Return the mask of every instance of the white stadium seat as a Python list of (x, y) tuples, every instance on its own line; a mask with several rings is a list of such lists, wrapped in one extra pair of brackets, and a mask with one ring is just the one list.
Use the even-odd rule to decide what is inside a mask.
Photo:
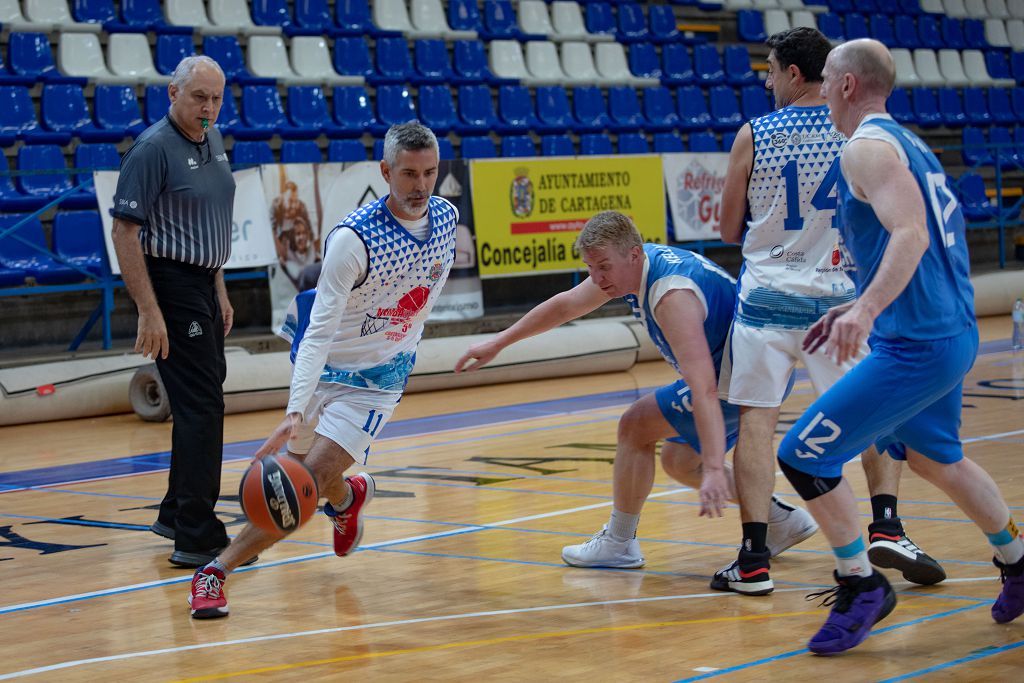
[(290, 84), (300, 80), (295, 72), (291, 68), (287, 49), (281, 36), (253, 36), (249, 38), (246, 52), (247, 66), (250, 72), (257, 77), (280, 79)]
[(1024, 20), (1016, 19), (1009, 19), (1006, 23), (1008, 38), (1011, 48), (1015, 51), (1024, 51)]
[[(938, 67), (946, 86), (958, 88), (970, 85), (969, 79), (964, 72), (960, 51), (951, 49), (943, 49), (938, 51)], [(926, 86), (930, 83), (922, 83)], [(922, 81), (924, 77), (922, 73)]]
[(320, 36), (296, 36), (292, 38), (290, 49), (291, 64), (294, 71), (300, 78), (314, 80), (319, 83), (334, 85), (361, 85), (365, 79), (361, 76), (343, 76), (334, 69), (325, 39)]
[(581, 7), (578, 2), (567, 0), (557, 0), (551, 4), (551, 17), (556, 39), (564, 41), (584, 41), (593, 42), (614, 40), (614, 36), (610, 34), (592, 34), (587, 31), (584, 21)]
[(111, 72), (115, 75), (131, 81), (148, 84), (170, 83), (170, 76), (165, 76), (157, 72), (154, 65), (148, 41), (145, 34), (114, 33), (108, 36), (107, 51), (107, 63)]
[(946, 14), (955, 18), (966, 18), (968, 15), (964, 0), (943, 0), (943, 6)]
[(1004, 19), (1009, 19), (1011, 17), (1006, 0), (987, 0), (986, 5), (989, 17)]
[(917, 87), (921, 85), (921, 80), (916, 71), (913, 58), (909, 50), (902, 48), (894, 48), (891, 52), (894, 62), (896, 74), (896, 85), (899, 87)]
[(790, 24), (792, 28), (803, 27), (817, 29), (817, 23), (813, 12), (805, 10), (800, 10), (791, 12), (790, 17)]
[(478, 37), (476, 31), (458, 31), (451, 29), (448, 23), (440, 0), (415, 0), (411, 4), (411, 22), (417, 33), (423, 37), (434, 37), (449, 40), (474, 40)]
[(561, 60), (562, 68), (570, 82), (576, 85), (605, 84), (605, 81), (596, 70), (591, 45), (585, 42), (569, 41), (561, 43)]
[(82, 33), (62, 32), (59, 38), (57, 54), (57, 65), (60, 71), (68, 76), (88, 78), (98, 82), (138, 82), (133, 78), (120, 78), (113, 75), (107, 67), (98, 36), (92, 33)]
[(1011, 87), (1015, 85), (1014, 79), (993, 79), (988, 72), (983, 53), (981, 50), (964, 50), (961, 54), (963, 62), (963, 67), (967, 78), (971, 85), (982, 87), (989, 87), (993, 86), (1002, 87)]
[(372, 3), (373, 11), (373, 22), (380, 29), (391, 31), (399, 31), (409, 36), (415, 33), (404, 0), (377, 0)]
[(520, 0), (517, 10), (517, 20), (519, 28), (525, 33), (543, 35), (551, 37), (555, 32), (548, 11), (547, 4), (541, 0)]
[[(282, 29), (278, 26), (257, 26), (251, 19), (248, 0), (215, 0), (209, 3), (209, 17), (215, 30), (224, 32), (248, 34), (280, 34)], [(208, 33), (213, 32), (207, 28), (204, 32)]]
[(1002, 19), (986, 19), (984, 23), (985, 35), (987, 41), (992, 47), (1001, 48), (1006, 48), (1010, 47), (1007, 31), (1006, 27)]
[(1019, 19), (1024, 19), (1024, 0), (1007, 0), (1007, 8), (1011, 17)]
[(988, 9), (986, 5), (986, 0), (964, 0), (965, 9), (969, 18), (985, 19), (989, 16)]
[(566, 75), (562, 69), (556, 45), (550, 41), (530, 41), (526, 43), (525, 59), (527, 68), (532, 77), (529, 82), (538, 85), (558, 84), (567, 80)]
[(600, 43), (595, 46), (595, 62), (598, 73), (610, 83), (639, 86), (640, 87), (656, 86), (660, 84), (659, 79), (636, 78), (629, 69), (624, 48), (621, 43), (615, 42), (613, 43)]
[(82, 23), (75, 21), (71, 14), (66, 0), (24, 0), (24, 6), (25, 16), (28, 21), (38, 24), (49, 24), (53, 30), (62, 31), (89, 32), (98, 33), (102, 32), (102, 26), (95, 23)]
[(770, 36), (778, 32), (790, 30), (791, 26), (789, 21), (789, 17), (786, 11), (777, 9), (764, 11), (764, 22), (766, 34)]
[(526, 79), (530, 78), (523, 56), (520, 43), (514, 40), (494, 40), (489, 43), (489, 65), (492, 72), (500, 78), (517, 79)]

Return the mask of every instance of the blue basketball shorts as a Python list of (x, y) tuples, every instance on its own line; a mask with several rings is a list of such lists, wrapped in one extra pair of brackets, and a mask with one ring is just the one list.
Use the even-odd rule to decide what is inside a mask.
[(976, 359), (978, 344), (977, 326), (972, 325), (958, 336), (928, 341), (887, 340), (875, 337), (869, 340), (871, 353), (812, 404), (784, 437), (778, 451), (779, 459), (798, 470), (821, 478), (841, 476), (843, 465), (873, 444), (881, 451), (888, 450), (892, 457), (904, 459), (907, 446), (938, 462), (953, 463), (964, 458), (959, 433), (962, 402), (962, 381)]
[[(686, 444), (692, 447), (697, 453), (701, 452), (693, 411), (691, 392), (687, 384), (682, 379), (656, 390), (655, 395), (659, 407), (663, 416), (679, 436), (666, 439), (672, 442)], [(726, 436), (726, 451), (732, 449), (737, 440), (739, 429), (740, 406), (731, 404), (721, 398), (720, 403), (723, 414)], [(785, 392), (787, 398), (795, 382), (795, 374), (791, 374)]]

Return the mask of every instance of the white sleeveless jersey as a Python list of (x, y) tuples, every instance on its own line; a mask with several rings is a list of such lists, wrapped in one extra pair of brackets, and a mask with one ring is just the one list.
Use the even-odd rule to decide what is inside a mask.
[(831, 307), (855, 298), (854, 286), (846, 271), (849, 263), (835, 227), (836, 203), (836, 185), (839, 169), (837, 158), (846, 138), (830, 123), (827, 106), (802, 107), (790, 106), (751, 121), (754, 156), (747, 194), (749, 212), (743, 246), (744, 265), (740, 275), (737, 320), (750, 326), (780, 329), (806, 329)]
[[(318, 381), (393, 392), (402, 392), (415, 362), (415, 352), (427, 318), (442, 289), (454, 260), (454, 249), (458, 211), (447, 200), (433, 195), (429, 201), (430, 234), (424, 241), (418, 240), (397, 222), (385, 205), (386, 196), (356, 210), (338, 224), (354, 230), (366, 246), (368, 258), (367, 276), (352, 291), (328, 352), (327, 362)], [(313, 290), (299, 294), (287, 316), (281, 336), (291, 339), (293, 361), (309, 320)]]

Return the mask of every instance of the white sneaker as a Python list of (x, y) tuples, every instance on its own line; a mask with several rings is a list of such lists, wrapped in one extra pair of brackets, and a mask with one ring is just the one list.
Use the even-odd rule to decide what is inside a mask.
[(589, 540), (583, 544), (564, 546), (561, 557), (566, 564), (576, 567), (591, 568), (641, 568), (645, 563), (638, 541), (634, 538), (627, 541), (619, 541), (611, 537), (605, 526)]
[(779, 503), (773, 499), (771, 513), (767, 530), (766, 545), (771, 557), (775, 557), (787, 549), (811, 537), (819, 528), (815, 520), (806, 510)]

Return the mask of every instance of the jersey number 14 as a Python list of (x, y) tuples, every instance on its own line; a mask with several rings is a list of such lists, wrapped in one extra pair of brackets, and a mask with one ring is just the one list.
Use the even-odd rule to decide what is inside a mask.
[[(801, 230), (804, 226), (804, 218), (801, 214), (800, 188), (798, 174), (798, 162), (794, 158), (783, 167), (782, 174), (786, 187), (787, 214), (784, 220), (784, 230)], [(832, 211), (831, 227), (837, 227), (837, 197), (836, 184), (838, 179), (839, 167), (838, 156), (822, 179), (810, 202), (814, 209), (820, 211)]]

